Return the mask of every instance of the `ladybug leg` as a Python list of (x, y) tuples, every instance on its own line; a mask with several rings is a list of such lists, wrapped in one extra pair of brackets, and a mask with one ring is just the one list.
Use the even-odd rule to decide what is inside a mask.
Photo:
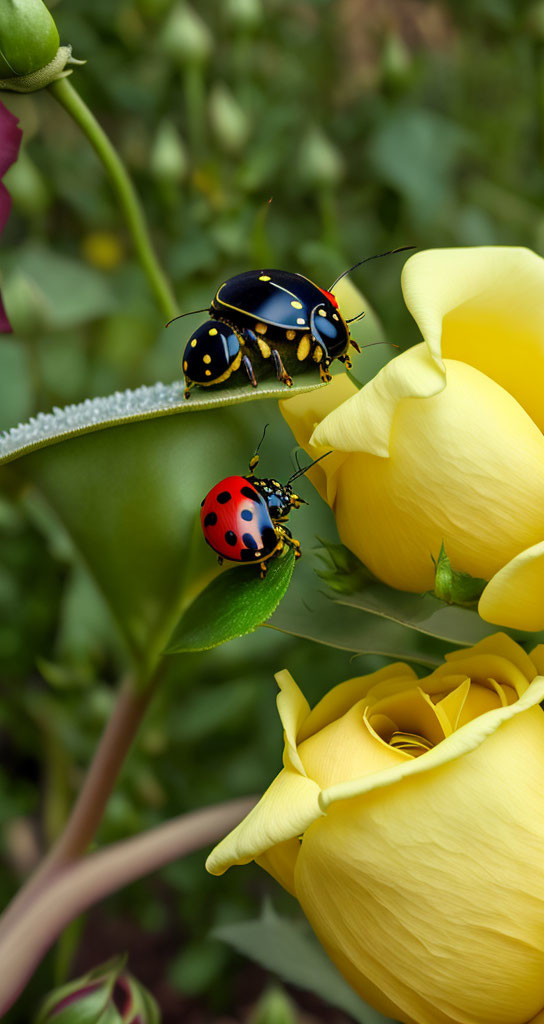
[(348, 355), (343, 355), (338, 357), (341, 362), (349, 369), (352, 367), (352, 362)]
[(253, 367), (253, 366), (247, 354), (243, 354), (242, 361), (244, 366), (249, 380), (253, 387), (257, 387), (257, 381)]
[(296, 559), (300, 558), (302, 554), (300, 542), (291, 535), (291, 533), (287, 527), (282, 527), (277, 530), (279, 534), (281, 529), (281, 536), (284, 544), (294, 549), (295, 557)]
[(221, 566), (223, 565), (224, 560), (222, 556), (218, 556), (217, 561), (218, 565)]
[(281, 357), (277, 349), (271, 349), (271, 355), (274, 363), (277, 379), (285, 383), (287, 387), (291, 387), (293, 383), (292, 379), (286, 370), (281, 359)]
[(353, 348), (359, 353), (361, 352), (361, 349), (359, 345), (350, 337), (350, 343)]
[(190, 394), (192, 389), (194, 386), (194, 382), (191, 381), (189, 382), (186, 381), (186, 384), (184, 392), (184, 397), (187, 401), (190, 398)]

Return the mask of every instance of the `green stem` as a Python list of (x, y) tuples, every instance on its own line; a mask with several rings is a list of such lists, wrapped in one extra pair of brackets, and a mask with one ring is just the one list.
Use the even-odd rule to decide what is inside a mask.
[(104, 731), (64, 831), (36, 871), (16, 895), (0, 918), (0, 939), (33, 902), (39, 892), (48, 886), (50, 879), (65, 865), (83, 854), (92, 840), (99, 826), (109, 797), (155, 689), (160, 673), (160, 668), (145, 691), (137, 691), (131, 680), (126, 680), (121, 687), (114, 711)]
[(0, 1014), (4, 1014), (13, 1004), (36, 967), (62, 930), (85, 910), (115, 891), (177, 859), (216, 841), (238, 824), (256, 803), (256, 797), (246, 797), (189, 813), (135, 837), (117, 843), (75, 861), (53, 876), (21, 917), (17, 919), (0, 944)]
[(92, 113), (67, 78), (55, 81), (48, 87), (50, 92), (65, 109), (84, 132), (103, 164), (115, 191), (132, 237), (136, 252), (156, 300), (167, 319), (171, 319), (177, 315), (179, 311), (170, 285), (155, 253), (141, 204), (129, 175), (117, 152)]

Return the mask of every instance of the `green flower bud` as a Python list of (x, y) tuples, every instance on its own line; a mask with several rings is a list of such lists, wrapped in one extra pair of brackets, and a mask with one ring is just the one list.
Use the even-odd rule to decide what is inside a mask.
[(317, 570), (317, 575), (324, 580), (333, 591), (340, 593), (349, 594), (363, 589), (371, 583), (376, 582), (376, 579), (367, 567), (350, 551), (344, 545), (334, 543), (318, 538), (323, 548), (317, 550), (317, 555), (326, 566), (326, 570)]
[(95, 969), (84, 976), (56, 990), (46, 998), (35, 1020), (35, 1024), (160, 1024), (160, 1013), (154, 998), (124, 969), (126, 957), (121, 955)]
[(71, 73), (65, 66), (85, 63), (72, 57), (70, 46), (60, 46), (58, 32), (53, 18), (42, 0), (0, 0), (0, 90), (9, 90), (23, 93), (36, 91)]
[(163, 120), (160, 125), (151, 150), (150, 161), (151, 171), (157, 180), (177, 185), (186, 177), (188, 166), (188, 160), (185, 148), (181, 138), (174, 124), (168, 120)]
[(250, 131), (250, 122), (245, 112), (229, 90), (225, 86), (218, 84), (212, 89), (209, 102), (210, 116), (213, 129), (219, 144), (225, 151), (234, 154), (240, 151), (246, 144)]
[(230, 23), (237, 28), (244, 30), (252, 30), (256, 28), (262, 20), (263, 12), (261, 0), (227, 0), (225, 7), (225, 15)]
[(475, 607), (487, 583), (484, 579), (472, 577), (469, 573), (454, 570), (446, 553), (443, 541), (438, 558), (435, 562), (435, 577), (434, 592), (435, 596), (448, 603), (468, 607)]
[(250, 1024), (297, 1024), (298, 1016), (296, 1009), (293, 1003), (282, 988), (275, 987), (268, 990), (262, 997), (256, 1007), (250, 1019)]
[(177, 3), (168, 17), (161, 34), (161, 43), (163, 52), (181, 66), (204, 63), (208, 58), (212, 48), (212, 36), (207, 26), (198, 13), (185, 3)]
[(27, 75), (42, 68), (53, 60), (59, 47), (59, 36), (54, 20), (42, 0), (2, 0), (0, 7), (0, 77), (5, 78)]
[(338, 185), (344, 173), (344, 161), (339, 151), (323, 132), (320, 128), (314, 127), (309, 130), (304, 138), (299, 159), (299, 169), (302, 180), (308, 186), (317, 188), (324, 187), (334, 187)]

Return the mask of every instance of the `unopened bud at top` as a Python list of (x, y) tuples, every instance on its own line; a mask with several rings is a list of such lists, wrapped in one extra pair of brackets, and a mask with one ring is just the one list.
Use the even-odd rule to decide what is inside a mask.
[(0, 79), (6, 79), (16, 76), (26, 76), (48, 65), (54, 58), (59, 47), (59, 36), (54, 20), (42, 0), (1, 0), (0, 7)]

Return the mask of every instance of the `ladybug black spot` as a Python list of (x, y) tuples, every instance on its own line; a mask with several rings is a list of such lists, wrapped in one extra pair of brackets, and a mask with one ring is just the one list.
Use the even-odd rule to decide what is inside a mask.
[(262, 536), (263, 546), (265, 550), (272, 550), (276, 546), (277, 538), (275, 531), (272, 527), (265, 527), (262, 532)]
[(242, 548), (240, 552), (241, 560), (244, 562), (254, 561), (256, 554), (253, 550), (246, 548)]
[(219, 504), (227, 504), (231, 499), (231, 493), (227, 491), (223, 491), (218, 494), (216, 499)]
[(206, 499), (204, 498), (201, 502), (201, 507), (203, 507)]
[(242, 541), (244, 545), (248, 548), (252, 550), (257, 550), (257, 543), (255, 539), (252, 535), (248, 533), (244, 533), (242, 537)]
[(217, 517), (216, 513), (210, 511), (206, 516), (204, 520), (204, 526), (209, 527), (214, 526), (217, 522)]
[(246, 486), (241, 488), (241, 494), (245, 496), (254, 500), (258, 500), (258, 496), (256, 491), (252, 487)]
[(235, 534), (231, 529), (225, 533), (225, 542), (231, 546), (237, 545), (236, 544), (237, 539)]
[(250, 522), (253, 518), (253, 514), (250, 510), (246, 509), (244, 509), (241, 513), (241, 518), (246, 521)]

